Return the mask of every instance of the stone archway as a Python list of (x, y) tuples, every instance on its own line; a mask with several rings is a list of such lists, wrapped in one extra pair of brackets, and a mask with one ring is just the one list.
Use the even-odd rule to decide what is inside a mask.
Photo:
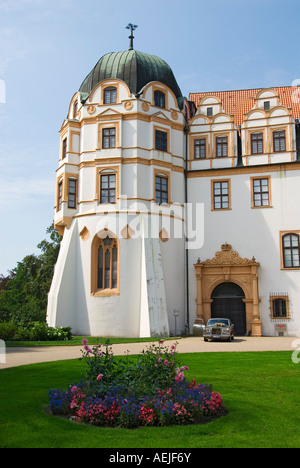
[(196, 271), (197, 285), (197, 314), (196, 323), (201, 323), (203, 319), (206, 323), (211, 316), (212, 294), (216, 287), (225, 282), (229, 282), (237, 284), (244, 292), (245, 296), (244, 300), (246, 311), (246, 331), (253, 336), (262, 336), (262, 329), (259, 308), (258, 283), (258, 275), (257, 270), (260, 265), (254, 258), (250, 260), (246, 258), (241, 258), (237, 252), (232, 250), (232, 246), (226, 243), (221, 246), (221, 251), (217, 252), (214, 258), (203, 262), (199, 259), (194, 266)]

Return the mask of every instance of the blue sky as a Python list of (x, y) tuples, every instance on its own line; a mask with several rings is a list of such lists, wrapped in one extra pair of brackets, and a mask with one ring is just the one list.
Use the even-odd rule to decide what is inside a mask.
[(185, 96), (190, 92), (238, 89), (292, 85), (293, 80), (300, 80), (300, 67), (298, 37), (300, 0), (252, 0), (248, 2), (241, 0), (154, 0), (147, 2), (139, 0), (115, 0), (111, 2), (100, 0), (0, 0), (0, 273), (5, 274), (28, 254), (38, 253), (37, 244), (46, 237), (46, 230), (53, 220), (55, 173), (58, 164), (59, 138), (58, 132), (65, 117), (72, 97), (100, 57), (108, 52), (126, 50), (128, 46), (128, 32), (124, 27), (130, 22), (137, 24), (134, 46), (138, 50), (160, 56), (170, 65)]

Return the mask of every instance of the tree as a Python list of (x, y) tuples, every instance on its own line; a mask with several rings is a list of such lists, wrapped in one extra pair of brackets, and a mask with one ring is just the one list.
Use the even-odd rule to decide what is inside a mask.
[(47, 303), (47, 298), (50, 288), (55, 266), (60, 248), (61, 237), (54, 229), (53, 223), (46, 231), (50, 236), (50, 241), (44, 239), (37, 247), (43, 252), (38, 256), (33, 254), (25, 257), (22, 262), (18, 262), (17, 266), (11, 273), (11, 277), (7, 281), (4, 276), (1, 282), (5, 285), (0, 294), (0, 322), (7, 321), (13, 321), (19, 323), (26, 323), (32, 321), (45, 321), (46, 317)]

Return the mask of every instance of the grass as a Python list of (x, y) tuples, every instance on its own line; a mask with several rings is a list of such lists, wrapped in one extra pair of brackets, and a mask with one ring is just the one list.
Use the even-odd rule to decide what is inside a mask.
[(45, 411), (48, 402), (47, 393), (50, 388), (58, 388), (65, 389), (68, 384), (79, 380), (85, 368), (83, 362), (76, 360), (24, 366), (0, 371), (0, 448), (172, 448), (300, 448), (299, 428), (300, 424), (300, 366), (292, 363), (290, 352), (249, 352), (247, 353), (205, 353), (185, 354), (180, 356), (180, 363), (189, 367), (187, 375), (189, 380), (195, 378), (197, 382), (212, 384), (215, 391), (221, 393), (229, 412), (227, 416), (201, 426), (180, 426), (157, 428), (144, 428), (131, 430), (114, 428), (101, 428), (79, 425), (67, 420), (48, 415)]

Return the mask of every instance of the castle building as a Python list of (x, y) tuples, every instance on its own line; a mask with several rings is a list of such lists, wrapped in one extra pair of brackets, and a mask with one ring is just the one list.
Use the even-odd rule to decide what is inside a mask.
[(189, 98), (183, 97), (172, 70), (163, 59), (133, 49), (132, 44), (128, 51), (107, 54), (102, 57), (74, 95), (60, 131), (61, 144), (56, 186), (55, 227), (63, 236), (61, 247), (48, 300), (47, 320), (50, 326), (71, 326), (75, 335), (134, 337), (165, 336), (171, 334), (192, 333), (194, 325), (205, 322), (211, 317), (229, 317), (234, 322), (237, 335), (268, 336), (300, 336), (300, 223), (298, 214), (300, 202), (300, 108), (297, 88), (289, 87), (190, 94)]

